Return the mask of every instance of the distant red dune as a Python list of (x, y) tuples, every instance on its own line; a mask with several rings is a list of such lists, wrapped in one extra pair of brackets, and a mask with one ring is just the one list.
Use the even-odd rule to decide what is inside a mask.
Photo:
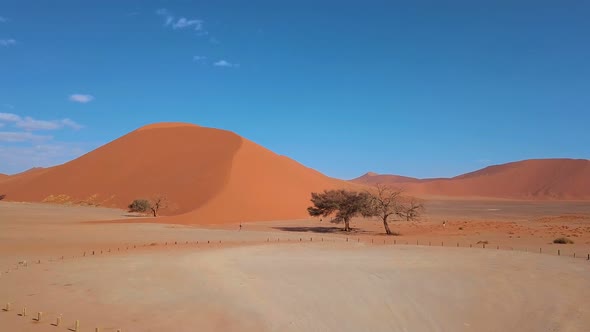
[(590, 160), (582, 159), (535, 159), (515, 162), (487, 167), (477, 171), (446, 179), (422, 179), (406, 178), (395, 175), (366, 175), (351, 181), (361, 184), (371, 184), (380, 183), (403, 188), (406, 192), (416, 195), (428, 196), (473, 197), (486, 197), (516, 199), (550, 199), (573, 200), (590, 200)]

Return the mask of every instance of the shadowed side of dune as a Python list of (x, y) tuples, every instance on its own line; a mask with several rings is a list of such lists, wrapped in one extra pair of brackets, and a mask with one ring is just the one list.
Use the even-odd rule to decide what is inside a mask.
[(186, 214), (169, 218), (168, 222), (193, 224), (197, 223), (206, 224), (248, 221), (281, 220), (308, 217), (306, 208), (310, 205), (310, 192), (336, 188), (354, 188), (359, 189), (361, 186), (328, 177), (289, 158), (278, 155), (267, 149), (248, 140), (244, 139), (242, 146), (235, 156), (227, 185), (214, 198), (198, 209)]

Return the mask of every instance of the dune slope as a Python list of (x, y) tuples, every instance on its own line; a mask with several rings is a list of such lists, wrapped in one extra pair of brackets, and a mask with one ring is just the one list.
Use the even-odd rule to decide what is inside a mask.
[(290, 159), (278, 155), (231, 132), (181, 123), (165, 123), (143, 127), (70, 162), (0, 183), (0, 191), (5, 192), (9, 201), (39, 201), (63, 203), (88, 204), (124, 208), (135, 198), (149, 198), (159, 194), (166, 196), (169, 207), (161, 211), (164, 215), (182, 215), (177, 222), (188, 223), (208, 223), (299, 218), (305, 216), (311, 192), (329, 188), (351, 186), (346, 182), (329, 178)]

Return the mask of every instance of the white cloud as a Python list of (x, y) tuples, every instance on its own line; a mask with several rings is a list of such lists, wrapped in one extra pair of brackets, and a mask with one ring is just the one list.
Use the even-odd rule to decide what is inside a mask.
[(2, 164), (0, 164), (0, 173), (5, 173), (12, 174), (24, 171), (33, 167), (48, 167), (64, 163), (81, 155), (95, 147), (87, 143), (75, 143), (55, 142), (49, 142), (33, 143), (23, 146), (24, 143), (15, 143), (19, 146), (0, 146), (0, 160), (2, 160)]
[(5, 47), (7, 47), (12, 46), (16, 44), (16, 40), (12, 39), (0, 39), (0, 46)]
[(44, 130), (57, 130), (66, 127), (76, 130), (83, 128), (83, 126), (77, 123), (72, 120), (67, 118), (59, 120), (38, 120), (28, 116), (23, 118), (18, 115), (10, 113), (0, 113), (0, 121), (7, 123), (14, 123), (14, 127), (16, 127), (27, 131)]
[(40, 130), (55, 130), (60, 128), (60, 123), (56, 121), (37, 120), (30, 117), (26, 117), (16, 122), (15, 126), (22, 129), (29, 131)]
[(196, 55), (194, 56), (193, 57), (193, 61), (203, 61), (207, 59), (207, 57), (203, 56)]
[(21, 120), (20, 116), (10, 113), (0, 113), (0, 121), (15, 122)]
[(202, 34), (206, 34), (206, 31), (203, 30), (203, 20), (199, 19), (189, 19), (185, 17), (181, 17), (176, 19), (174, 15), (170, 13), (166, 8), (162, 8), (155, 11), (157, 15), (163, 17), (165, 21), (164, 26), (170, 26), (174, 29), (184, 29), (192, 27), (195, 31), (199, 31), (201, 35)]
[(35, 135), (30, 132), (24, 131), (26, 132), (0, 132), (0, 142), (37, 142), (49, 140), (53, 138), (52, 136)]
[(172, 24), (173, 29), (181, 29), (188, 28), (192, 26), (194, 26), (194, 30), (198, 31), (202, 30), (203, 22), (202, 20), (196, 19), (189, 19), (182, 17)]
[(223, 67), (232, 68), (239, 67), (239, 64), (233, 63), (231, 63), (223, 59), (213, 63), (215, 64), (212, 65), (219, 67)]
[(78, 130), (83, 128), (83, 126), (77, 123), (70, 119), (66, 118), (61, 120), (60, 121), (60, 122), (63, 126), (71, 128), (71, 129)]
[(40, 130), (54, 130), (61, 129), (67, 127), (77, 130), (81, 129), (83, 127), (70, 119), (54, 120), (50, 121), (42, 120), (37, 120), (30, 117), (26, 117), (16, 122), (15, 126), (22, 129), (29, 131)]
[(87, 103), (95, 99), (94, 96), (86, 94), (73, 94), (69, 96), (69, 100), (74, 102), (83, 103)]

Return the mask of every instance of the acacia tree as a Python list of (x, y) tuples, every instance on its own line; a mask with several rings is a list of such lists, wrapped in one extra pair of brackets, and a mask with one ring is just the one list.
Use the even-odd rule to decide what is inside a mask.
[(423, 202), (413, 197), (406, 199), (406, 202), (401, 205), (398, 215), (406, 219), (406, 221), (416, 220), (422, 214), (424, 210), (424, 206)]
[(156, 217), (160, 209), (166, 209), (168, 205), (168, 201), (165, 195), (161, 194), (157, 194), (152, 197), (150, 201), (150, 210), (151, 210), (154, 217)]
[(367, 214), (374, 216), (378, 216), (382, 221), (387, 235), (391, 235), (393, 234), (389, 227), (388, 222), (389, 217), (400, 214), (403, 210), (403, 207), (400, 202), (402, 191), (398, 189), (391, 188), (377, 183), (374, 190), (370, 192), (370, 203)]
[(361, 215), (367, 215), (367, 208), (369, 200), (369, 195), (368, 193), (343, 190), (326, 190), (322, 193), (311, 193), (311, 201), (314, 205), (308, 208), (308, 213), (312, 216), (320, 216), (327, 217), (335, 213), (334, 218), (330, 221), (337, 223), (344, 222), (344, 231), (350, 232), (350, 221), (354, 216)]

